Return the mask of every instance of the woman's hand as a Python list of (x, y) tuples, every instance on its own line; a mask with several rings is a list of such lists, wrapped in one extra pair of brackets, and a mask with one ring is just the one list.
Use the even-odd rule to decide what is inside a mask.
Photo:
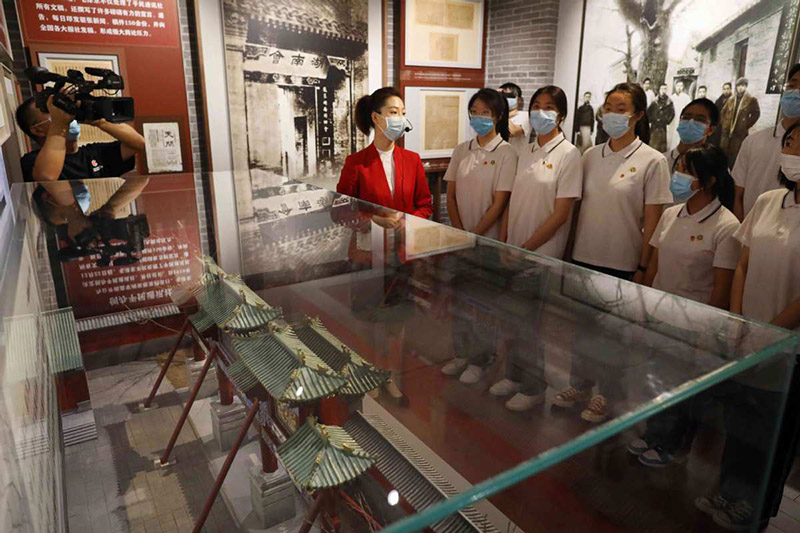
[(386, 216), (372, 215), (372, 221), (384, 228), (389, 229), (397, 229), (402, 225), (403, 221), (403, 213), (397, 212), (392, 212), (385, 215)]

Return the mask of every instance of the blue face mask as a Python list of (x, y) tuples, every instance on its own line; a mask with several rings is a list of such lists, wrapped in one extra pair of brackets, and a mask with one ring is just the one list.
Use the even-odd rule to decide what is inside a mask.
[(781, 96), (780, 104), (783, 113), (785, 117), (793, 118), (800, 117), (800, 90), (796, 89), (788, 90)]
[(537, 135), (545, 135), (550, 133), (556, 128), (558, 115), (555, 111), (534, 110), (530, 112), (530, 122), (533, 129)]
[(396, 141), (402, 137), (406, 132), (406, 122), (405, 117), (399, 116), (392, 116), (388, 117), (383, 117), (386, 122), (386, 129), (380, 131), (391, 141)]
[(487, 134), (491, 131), (494, 126), (494, 121), (491, 117), (471, 116), (470, 119), (470, 125), (477, 134), (482, 136)]
[(80, 136), (81, 132), (81, 125), (76, 121), (74, 120), (70, 122), (68, 132), (66, 138), (67, 141), (73, 142), (78, 140)]
[(605, 113), (602, 118), (604, 131), (613, 139), (621, 138), (630, 129), (629, 122), (631, 117), (629, 115), (616, 113)]
[(707, 127), (706, 124), (692, 120), (680, 120), (677, 131), (681, 141), (685, 144), (694, 144), (699, 142), (704, 139)]
[(676, 203), (684, 203), (695, 194), (695, 191), (690, 188), (695, 178), (692, 176), (675, 170), (672, 175), (670, 183), (670, 188)]
[(91, 203), (91, 194), (87, 186), (82, 181), (69, 181), (75, 199), (84, 214), (87, 214)]
[(509, 105), (509, 111), (512, 112), (517, 109), (517, 98), (515, 97), (507, 97), (508, 107)]

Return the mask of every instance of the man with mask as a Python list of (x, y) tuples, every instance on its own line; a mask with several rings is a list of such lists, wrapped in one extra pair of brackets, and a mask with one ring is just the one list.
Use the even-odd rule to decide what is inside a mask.
[(80, 136), (81, 126), (72, 116), (54, 105), (51, 97), (48, 101), (48, 113), (44, 113), (36, 107), (33, 96), (20, 105), (16, 111), (16, 118), (19, 128), (37, 143), (39, 148), (24, 155), (21, 160), (23, 176), (25, 181), (43, 182), (64, 179), (80, 179), (110, 177), (119, 177), (135, 168), (135, 155), (145, 148), (145, 139), (128, 124), (113, 124), (101, 119), (90, 123), (116, 139), (113, 143), (95, 143), (79, 146), (78, 141)]
[(754, 127), (760, 116), (760, 109), (757, 99), (748, 92), (748, 79), (740, 78), (736, 83), (736, 94), (726, 102), (723, 108), (721, 121), (722, 129), (721, 147), (725, 152), (728, 158), (729, 165), (734, 165), (743, 142), (748, 137), (750, 128)]
[(650, 123), (650, 130), (651, 135), (649, 145), (656, 150), (664, 153), (667, 149), (667, 127), (675, 119), (675, 108), (673, 103), (668, 94), (668, 86), (662, 83), (659, 88), (659, 94), (656, 100), (651, 103), (647, 110), (647, 117)]
[(77, 180), (93, 178), (119, 177), (135, 168), (136, 154), (145, 148), (144, 138), (130, 126), (125, 124), (113, 124), (101, 119), (90, 123), (118, 140), (113, 142), (95, 143), (79, 146), (80, 126), (73, 116), (54, 105), (52, 96), (47, 101), (48, 114), (37, 108), (33, 96), (20, 105), (16, 111), (16, 121), (21, 130), (37, 143), (39, 148), (24, 155), (21, 160), (24, 181), (42, 183), (47, 193), (46, 197), (53, 204), (67, 209), (62, 211), (72, 215), (63, 217), (68, 220), (70, 235), (76, 234), (90, 224), (85, 215), (90, 202), (89, 191), (83, 184), (62, 182), (62, 180)]
[[(732, 83), (727, 82), (722, 85), (722, 92), (715, 102), (717, 108), (720, 115), (721, 116), (725, 104), (732, 95)], [(722, 127), (716, 127), (712, 136), (708, 139), (709, 144), (716, 146), (721, 146), (722, 131)]]

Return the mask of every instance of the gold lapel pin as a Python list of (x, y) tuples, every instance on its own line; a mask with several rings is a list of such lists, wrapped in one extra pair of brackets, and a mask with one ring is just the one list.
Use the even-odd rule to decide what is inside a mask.
[(697, 238), (698, 241), (702, 241), (703, 239), (703, 235), (698, 235)]
[(491, 165), (495, 165), (495, 160), (492, 160), (491, 163)]
[(552, 163), (548, 164), (547, 165), (547, 169), (553, 169), (553, 167)]
[(631, 167), (630, 170), (630, 172), (634, 173), (635, 171), (636, 173), (636, 169), (635, 167)]

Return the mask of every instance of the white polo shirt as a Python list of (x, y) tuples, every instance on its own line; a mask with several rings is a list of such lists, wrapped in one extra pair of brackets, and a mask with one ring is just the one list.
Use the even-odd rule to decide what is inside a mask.
[(800, 298), (800, 206), (795, 201), (794, 193), (783, 188), (761, 194), (735, 236), (741, 243), (749, 248), (749, 262), (743, 297), (743, 315), (750, 319), (769, 322), (793, 302)]
[(649, 244), (658, 249), (658, 271), (653, 284), (654, 288), (703, 303), (709, 302), (713, 289), (715, 268), (734, 270), (739, 259), (740, 249), (739, 243), (734, 237), (734, 233), (739, 229), (740, 223), (733, 213), (723, 206), (719, 200), (716, 199), (699, 211), (690, 215), (685, 204), (670, 207), (664, 213)]
[[(493, 196), (496, 191), (512, 191), (518, 156), (513, 147), (498, 135), (491, 141), (481, 148), (476, 138), (460, 144), (454, 150), (444, 180), (456, 182), (456, 198), (460, 217), (465, 230), (470, 231), (476, 227), (493, 202)], [(497, 221), (483, 236), (499, 239), (501, 216)]]
[(780, 167), (781, 142), (785, 130), (779, 121), (778, 126), (760, 130), (748, 136), (743, 142), (732, 170), (732, 175), (737, 186), (744, 188), (744, 216), (748, 214), (753, 207), (757, 199), (762, 193), (779, 188), (778, 174)]
[[(524, 244), (533, 234), (539, 226), (553, 214), (556, 198), (581, 198), (583, 175), (581, 152), (565, 138), (562, 132), (543, 146), (539, 146), (538, 142), (531, 143), (519, 159), (509, 206), (508, 235), (508, 243), (517, 246)], [(551, 239), (535, 250), (538, 254), (546, 255), (560, 259), (563, 257), (570, 229), (570, 220), (560, 227)]]
[(528, 115), (522, 111), (517, 111), (516, 115), (510, 118), (510, 121), (523, 129), (523, 134), (515, 137), (510, 137), (509, 142), (516, 151), (520, 155), (526, 151), (528, 147), (532, 128)]
[(573, 256), (574, 260), (598, 266), (629, 272), (637, 270), (641, 252), (644, 211), (644, 205), (660, 205), (672, 203), (673, 199), (669, 186), (670, 176), (664, 156), (638, 139), (618, 152), (613, 152), (607, 143), (590, 148), (583, 156), (584, 183), (580, 214), (578, 218)]

